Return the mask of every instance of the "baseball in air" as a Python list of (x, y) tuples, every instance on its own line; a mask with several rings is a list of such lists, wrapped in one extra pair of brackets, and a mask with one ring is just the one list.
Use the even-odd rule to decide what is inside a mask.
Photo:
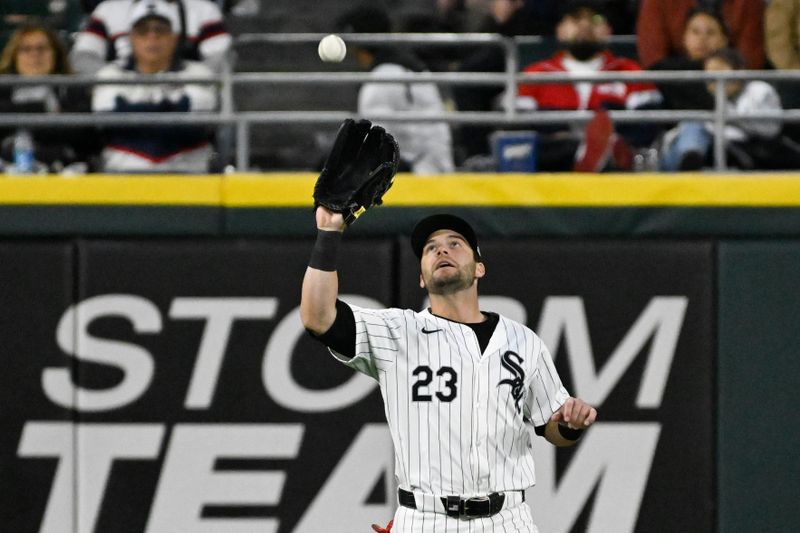
[(332, 34), (326, 36), (319, 42), (318, 49), (318, 54), (322, 61), (327, 62), (341, 62), (344, 58), (346, 54), (346, 46), (343, 40), (337, 35)]

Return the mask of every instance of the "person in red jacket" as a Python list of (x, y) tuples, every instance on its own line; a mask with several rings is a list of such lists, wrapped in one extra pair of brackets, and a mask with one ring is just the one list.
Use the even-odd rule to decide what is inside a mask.
[(747, 68), (760, 69), (764, 67), (765, 58), (764, 41), (764, 18), (765, 4), (763, 0), (641, 0), (637, 23), (637, 49), (640, 62), (646, 69), (670, 55), (684, 55), (683, 42), (684, 22), (690, 10), (700, 5), (718, 10), (730, 32), (730, 43), (745, 59)]
[[(661, 96), (654, 84), (647, 82), (631, 82), (613, 81), (600, 83), (581, 82), (577, 83), (519, 84), (516, 105), (520, 110), (596, 110), (595, 118), (583, 129), (583, 125), (572, 125), (554, 132), (541, 132), (539, 139), (539, 169), (547, 171), (571, 170), (582, 171), (603, 171), (613, 157), (613, 166), (620, 170), (629, 167), (630, 149), (624, 147), (623, 138), (630, 144), (644, 146), (652, 139), (652, 134), (646, 135), (640, 127), (631, 128), (617, 136), (605, 110), (653, 108), (661, 104)], [(605, 16), (602, 3), (595, 1), (573, 1), (564, 3), (562, 17), (556, 29), (556, 37), (562, 49), (548, 59), (531, 64), (523, 70), (527, 73), (548, 73), (569, 72), (576, 73), (641, 71), (641, 67), (633, 60), (613, 55), (606, 46), (612, 30)]]

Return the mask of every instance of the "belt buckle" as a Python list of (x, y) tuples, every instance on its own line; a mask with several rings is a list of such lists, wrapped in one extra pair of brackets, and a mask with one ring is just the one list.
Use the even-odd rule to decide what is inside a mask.
[[(486, 517), (491, 516), (491, 499), (487, 496), (478, 496), (463, 500), (462, 509), (460, 509), (460, 515), (470, 517)], [(473, 506), (477, 506), (477, 509), (471, 510)], [(480, 508), (485, 505), (484, 509)]]

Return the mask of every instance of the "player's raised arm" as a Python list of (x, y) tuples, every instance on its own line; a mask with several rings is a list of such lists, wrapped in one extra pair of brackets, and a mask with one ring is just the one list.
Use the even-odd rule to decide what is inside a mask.
[(336, 301), (338, 294), (337, 260), (342, 231), (369, 208), (382, 202), (382, 197), (391, 186), (398, 164), (398, 147), (392, 136), (382, 128), (365, 120), (355, 121), (347, 118), (341, 126), (333, 146), (315, 186), (314, 194), (318, 235), (303, 282), (300, 310), (301, 319), (305, 327), (317, 335), (324, 333), (331, 327), (336, 317)]
[(318, 335), (327, 331), (334, 322), (336, 315), (336, 301), (338, 294), (338, 277), (336, 271), (336, 264), (339, 246), (345, 226), (343, 215), (329, 211), (326, 207), (319, 206), (316, 210), (316, 216), (318, 235), (307, 270), (304, 277), (302, 289), (300, 310), (302, 322), (307, 329)]

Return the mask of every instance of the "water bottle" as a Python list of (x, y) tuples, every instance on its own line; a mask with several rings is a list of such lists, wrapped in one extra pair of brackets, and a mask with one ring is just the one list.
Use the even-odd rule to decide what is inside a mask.
[(33, 138), (28, 130), (22, 129), (17, 132), (14, 141), (14, 165), (17, 173), (32, 173), (34, 161), (33, 153), (34, 151)]
[(657, 149), (652, 147), (639, 150), (634, 156), (634, 165), (633, 170), (636, 172), (659, 172), (659, 153)]

